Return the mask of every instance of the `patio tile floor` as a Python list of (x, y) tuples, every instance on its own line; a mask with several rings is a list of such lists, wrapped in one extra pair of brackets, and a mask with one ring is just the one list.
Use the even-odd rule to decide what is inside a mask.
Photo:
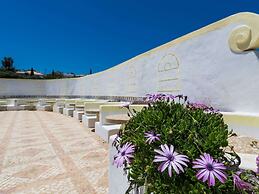
[(6, 112), (0, 112), (0, 193), (67, 193), (105, 194), (108, 193), (108, 145), (104, 143), (93, 133), (83, 127), (81, 123), (74, 119), (63, 115), (51, 112), (29, 111), (8, 111)]

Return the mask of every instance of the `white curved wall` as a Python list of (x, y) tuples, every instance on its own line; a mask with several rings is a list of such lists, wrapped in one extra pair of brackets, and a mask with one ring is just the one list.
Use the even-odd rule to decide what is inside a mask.
[(46, 89), (45, 91), (46, 82), (40, 80), (36, 80), (14, 79), (0, 79), (0, 96), (12, 96), (29, 95), (42, 96), (46, 95)]
[[(102, 72), (81, 78), (73, 79), (51, 80), (16, 80), (0, 79), (0, 96), (7, 95), (30, 95), (67, 96), (71, 95), (94, 96), (143, 96), (148, 93), (156, 93), (158, 92), (189, 95), (192, 99), (207, 103), (226, 111), (259, 112), (259, 51), (249, 51), (238, 54), (231, 51), (228, 43), (229, 35), (232, 30), (244, 23), (240, 15), (236, 15), (204, 28), (134, 58), (110, 69)], [(257, 18), (259, 19), (257, 15), (249, 15)]]

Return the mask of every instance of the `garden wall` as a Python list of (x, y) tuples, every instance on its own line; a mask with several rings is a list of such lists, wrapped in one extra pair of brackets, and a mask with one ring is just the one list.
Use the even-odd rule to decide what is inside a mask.
[(254, 49), (259, 47), (259, 15), (250, 13), (241, 13), (229, 17), (193, 32), (147, 52), (105, 71), (84, 77), (72, 79), (50, 80), (22, 80), (0, 79), (0, 97), (3, 96), (109, 96), (136, 97), (143, 96), (148, 93), (167, 93), (188, 95), (193, 100), (212, 105), (224, 111), (234, 111), (259, 113), (259, 105), (258, 101), (259, 97), (259, 51)]

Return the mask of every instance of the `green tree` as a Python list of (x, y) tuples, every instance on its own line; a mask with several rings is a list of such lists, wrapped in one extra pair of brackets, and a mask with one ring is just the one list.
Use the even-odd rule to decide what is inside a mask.
[(58, 71), (51, 70), (53, 71), (49, 74), (45, 75), (45, 79), (59, 79), (64, 78), (64, 76), (62, 72)]
[(2, 60), (2, 68), (7, 71), (10, 71), (15, 72), (15, 68), (13, 64), (14, 64), (14, 61), (12, 57), (4, 57)]
[(32, 67), (30, 71), (30, 76), (34, 76), (34, 69)]

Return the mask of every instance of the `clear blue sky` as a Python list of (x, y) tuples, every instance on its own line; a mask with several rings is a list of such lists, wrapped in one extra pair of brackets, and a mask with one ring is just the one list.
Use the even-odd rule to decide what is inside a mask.
[(137, 55), (192, 31), (230, 15), (242, 11), (259, 12), (259, 0), (156, 0), (62, 0), (0, 0), (0, 57), (9, 56), (14, 58), (16, 67), (21, 69), (34, 68), (44, 73), (53, 70), (60, 70), (65, 72), (88, 73), (90, 67), (95, 72), (103, 70), (118, 64)]

